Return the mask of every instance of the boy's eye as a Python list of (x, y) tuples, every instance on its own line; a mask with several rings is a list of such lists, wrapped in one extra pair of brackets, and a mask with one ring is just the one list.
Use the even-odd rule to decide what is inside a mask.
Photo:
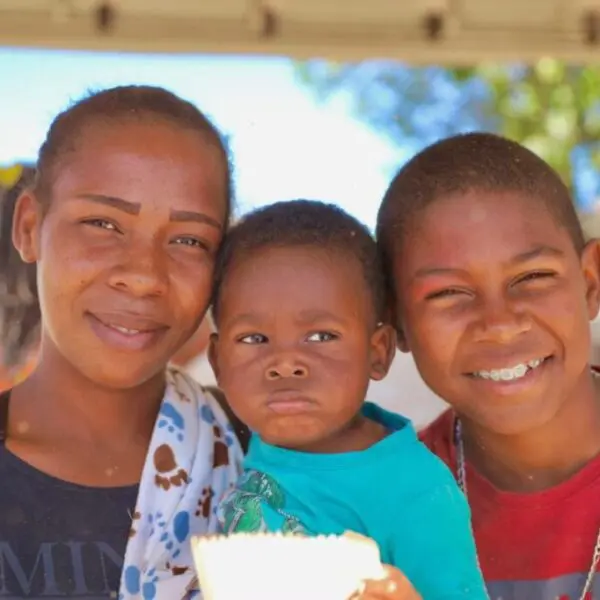
[(556, 273), (549, 271), (535, 271), (526, 274), (516, 279), (516, 283), (524, 283), (542, 279), (547, 279), (555, 277)]
[(444, 298), (464, 294), (465, 292), (461, 290), (454, 288), (448, 288), (446, 289), (440, 290), (430, 293), (426, 297), (426, 299), (429, 300)]
[(92, 227), (99, 228), (114, 231), (118, 231), (118, 229), (114, 223), (105, 219), (99, 218), (94, 218), (90, 219), (86, 219), (81, 222), (84, 224)]
[(268, 341), (267, 337), (261, 334), (249, 334), (251, 335), (246, 335), (237, 339), (239, 343), (253, 345), (266, 343)]
[(321, 331), (312, 333), (307, 337), (307, 341), (312, 342), (327, 342), (332, 341), (338, 339), (337, 335), (333, 333), (325, 331)]

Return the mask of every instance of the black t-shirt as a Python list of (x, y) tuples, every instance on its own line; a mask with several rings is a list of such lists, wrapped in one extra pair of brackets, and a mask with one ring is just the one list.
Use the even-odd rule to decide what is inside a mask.
[[(47, 475), (32, 467), (7, 450), (0, 439), (0, 600), (15, 598), (32, 598), (48, 600), (57, 598), (98, 599), (116, 598), (118, 590), (124, 555), (137, 495), (137, 486), (113, 488), (94, 488), (75, 485)], [(9, 397), (0, 395), (0, 417)], [(0, 438), (3, 428), (0, 421)]]

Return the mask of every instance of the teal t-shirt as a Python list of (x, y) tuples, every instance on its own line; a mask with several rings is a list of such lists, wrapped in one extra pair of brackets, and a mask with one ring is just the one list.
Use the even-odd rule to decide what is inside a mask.
[(391, 434), (365, 451), (334, 454), (304, 453), (268, 445), (257, 436), (252, 438), (243, 473), (235, 488), (223, 499), (219, 507), (219, 518), (224, 532), (288, 531), (309, 534), (339, 534), (351, 530), (374, 539), (379, 545), (383, 562), (398, 567), (409, 579), (425, 600), (449, 600), (454, 599), (487, 600), (484, 582), (478, 564), (467, 502), (448, 468), (420, 442), (410, 421), (367, 402), (362, 410), (365, 416), (386, 426)]

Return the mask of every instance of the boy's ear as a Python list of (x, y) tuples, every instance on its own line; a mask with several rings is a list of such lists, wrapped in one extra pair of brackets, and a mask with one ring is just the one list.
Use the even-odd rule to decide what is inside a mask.
[(585, 283), (586, 302), (587, 306), (589, 319), (592, 320), (597, 317), (600, 307), (600, 240), (594, 239), (588, 242), (584, 248), (581, 258), (581, 265)]
[(400, 351), (404, 353), (409, 353), (410, 349), (405, 335), (404, 333), (404, 329), (398, 325), (396, 328), (397, 346)]
[(218, 351), (218, 342), (219, 344), (218, 334), (213, 332), (210, 335), (207, 354), (208, 358), (210, 364), (214, 374), (217, 381), (219, 381)]
[(406, 353), (410, 352), (399, 316), (399, 310), (393, 298), (394, 295), (390, 292), (388, 292), (388, 297), (387, 308), (385, 312), (385, 318), (386, 322), (395, 324), (396, 342), (397, 348), (402, 352)]
[(370, 375), (371, 379), (377, 381), (381, 380), (387, 375), (396, 352), (396, 333), (393, 327), (388, 324), (382, 324), (377, 327), (371, 338), (371, 368)]

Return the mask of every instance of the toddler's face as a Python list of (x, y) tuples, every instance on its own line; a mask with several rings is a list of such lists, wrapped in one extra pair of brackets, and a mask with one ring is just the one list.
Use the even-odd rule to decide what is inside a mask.
[(219, 330), (211, 349), (211, 359), (219, 384), (236, 414), (268, 443), (291, 448), (318, 451), (320, 443), (329, 441), (347, 427), (359, 412), (365, 397), (370, 378), (379, 379), (386, 375), (391, 353), (389, 329), (376, 326), (371, 299), (358, 262), (340, 252), (302, 246), (285, 248), (271, 247), (253, 253), (234, 262), (224, 281), (219, 310)]

